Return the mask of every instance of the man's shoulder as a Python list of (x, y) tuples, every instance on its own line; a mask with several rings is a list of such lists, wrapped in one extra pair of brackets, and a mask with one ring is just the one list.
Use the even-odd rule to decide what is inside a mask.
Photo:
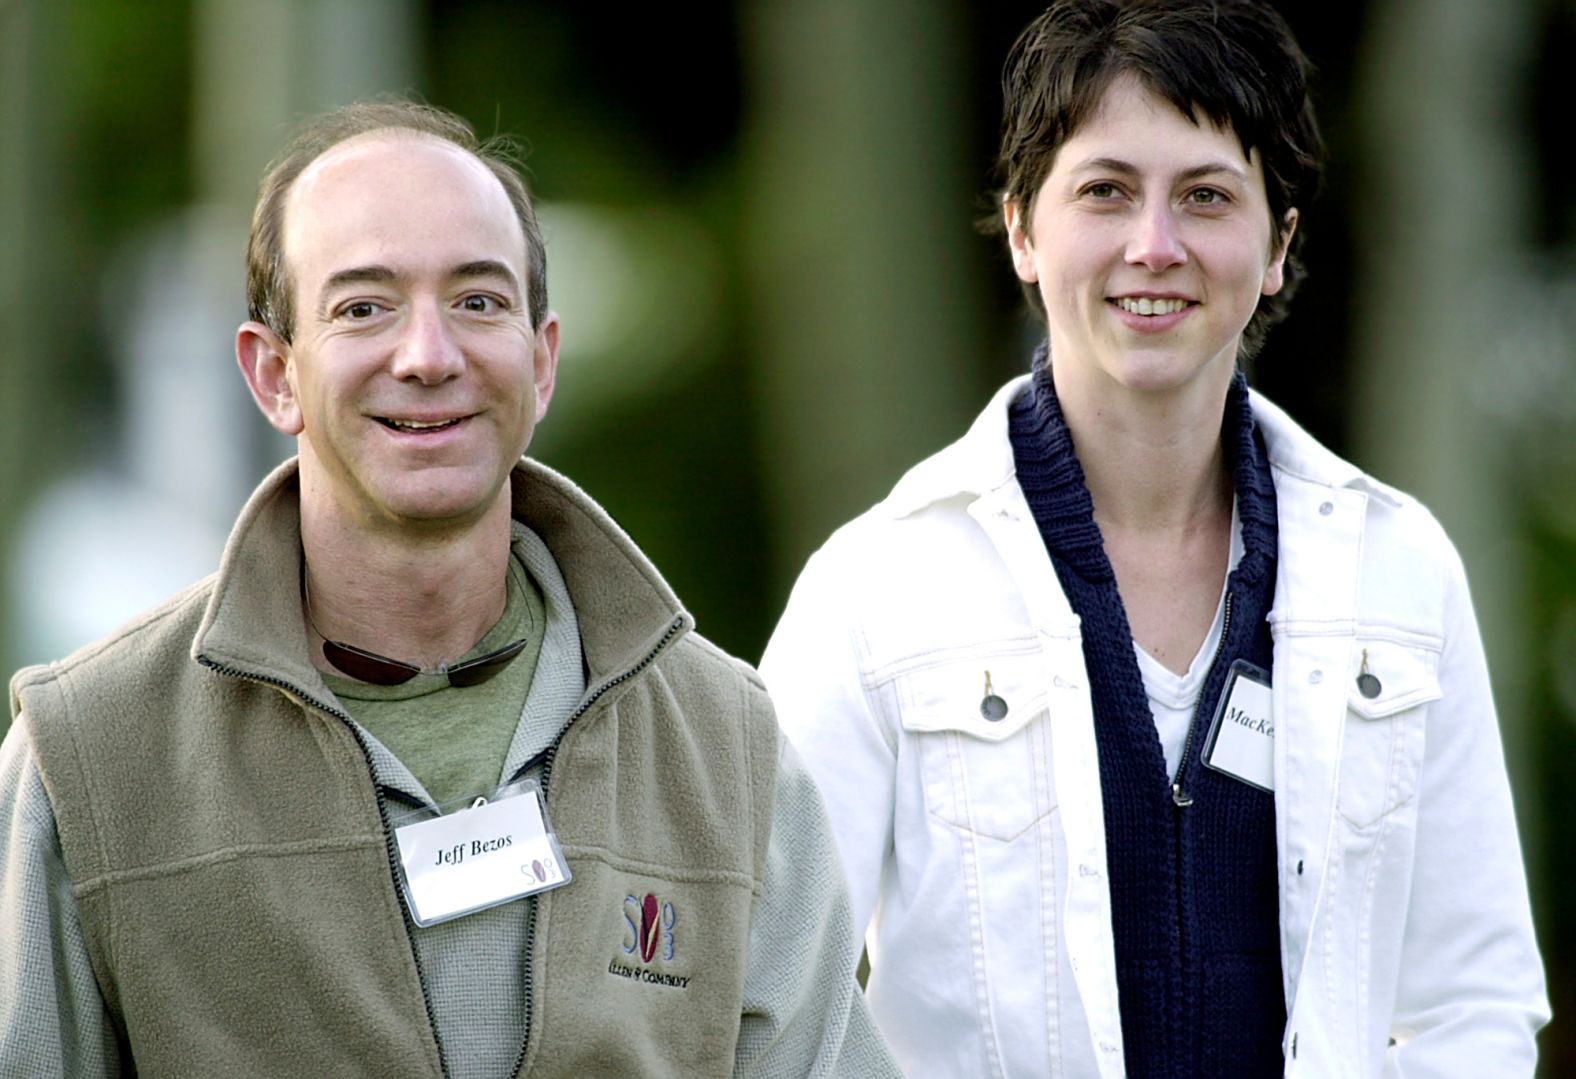
[(751, 664), (729, 653), (701, 634), (691, 631), (678, 641), (661, 660), (673, 677), (679, 677), (693, 684), (696, 690), (736, 696), (742, 694), (754, 704), (764, 704), (767, 700), (766, 687), (758, 672)]
[(11, 705), (13, 717), (24, 708), (35, 714), (47, 694), (54, 695), (63, 681), (74, 685), (73, 698), (92, 698), (100, 693), (121, 694), (141, 692), (145, 686), (161, 684), (168, 676), (171, 665), (183, 665), (190, 660), (191, 643), (203, 617), (214, 586), (212, 574), (57, 661), (20, 668), (11, 679)]

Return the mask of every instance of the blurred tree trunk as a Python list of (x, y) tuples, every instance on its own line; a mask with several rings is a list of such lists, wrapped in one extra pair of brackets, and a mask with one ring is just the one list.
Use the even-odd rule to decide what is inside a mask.
[[(49, 227), (60, 210), (53, 196), (58, 189), (62, 141), (61, 96), (49, 87), (50, 72), (57, 70), (62, 16), (60, 0), (0, 0), (0, 522), (0, 613), (8, 610), (13, 584), (9, 558), (15, 534), (12, 524), (21, 516), (40, 483), (40, 464), (54, 459), (66, 436), (52, 403), (48, 358), (62, 317), (78, 317), (91, 289), (70, 289), (64, 293), (67, 303), (56, 302), (60, 295), (38, 283), (56, 280), (64, 261)], [(17, 642), (10, 638), (10, 621), (0, 616), (0, 661), (7, 677), (18, 660)], [(0, 735), (9, 725), (9, 710), (0, 710)]]
[[(124, 103), (81, 92), (69, 72), (133, 62), (135, 56), (103, 28), (114, 12), (107, 0), (0, 0), (0, 431), (0, 513), (0, 656), (7, 671), (102, 634), (145, 602), (137, 589), (191, 552), (207, 527), (225, 529), (252, 482), (290, 448), (255, 415), (234, 365), (231, 332), (245, 315), (243, 255), (257, 180), (296, 121), (323, 108), (371, 94), (413, 89), (418, 51), (417, 0), (173, 0), (148, 6), (148, 18), (182, 27), (190, 16), (191, 106), (191, 131), (181, 146), (145, 144), (123, 162), (127, 171), (186, 153), (194, 205), (184, 208), (126, 197), (137, 184), (123, 173), (95, 173), (90, 163), (104, 147), (79, 138)], [(185, 94), (146, 78), (129, 87), (139, 112), (177, 115)], [(111, 423), (89, 423), (66, 414), (66, 400), (117, 410)], [(63, 350), (102, 340), (105, 355), (67, 365)], [(83, 332), (101, 298), (109, 306), (102, 339)], [(179, 569), (181, 584), (214, 568), (207, 556)], [(134, 205), (146, 215), (135, 223), (104, 213), (106, 206)], [(154, 536), (154, 549), (126, 542), (133, 535)]]
[[(415, 85), (420, 43), (415, 0), (195, 0), (193, 126), (190, 148), (196, 207), (188, 224), (190, 257), (210, 263), (207, 272), (242, 295), (247, 234), (260, 178), (298, 122), (320, 111), (381, 93), (410, 91)], [(215, 413), (238, 406), (245, 414), (218, 434), (239, 444), (216, 448), (241, 462), (239, 469), (210, 469), (210, 481), (240, 489), (217, 492), (209, 501), (221, 517), (228, 517), (248, 486), (294, 448), (265, 425), (242, 393), (207, 403)], [(231, 352), (228, 339), (212, 341), (211, 354), (223, 361)], [(246, 315), (239, 305), (225, 314), (236, 323)], [(167, 317), (178, 320), (183, 312), (170, 311)]]
[(1511, 374), (1500, 365), (1516, 363), (1517, 311), (1502, 302), (1527, 275), (1533, 184), (1525, 105), (1537, 8), (1530, 0), (1375, 0), (1365, 32), (1355, 100), (1370, 103), (1362, 128), (1366, 176), (1353, 198), (1359, 258), (1353, 443), (1375, 474), (1415, 494), (1432, 508), (1455, 540), (1466, 564), (1494, 678), (1495, 696), (1516, 793), (1525, 851), (1536, 852), (1539, 803), (1525, 755), (1531, 623), (1524, 613), (1528, 590), (1524, 517), (1514, 499), (1492, 401), (1496, 382)]
[(196, 86), (194, 118), (193, 165), (199, 199), (237, 204), (249, 215), (261, 174), (297, 121), (318, 111), (377, 93), (410, 91), (417, 75), (417, 0), (196, 0)]
[(743, 17), (748, 94), (745, 192), (746, 249), (759, 347), (755, 377), (775, 578), (767, 592), (778, 604), (807, 554), (836, 526), (880, 498), (904, 470), (960, 434), (974, 411), (980, 302), (972, 225), (975, 163), (968, 160), (963, 56), (956, 7), (938, 0), (814, 0), (787, 6), (762, 1), (744, 5)]

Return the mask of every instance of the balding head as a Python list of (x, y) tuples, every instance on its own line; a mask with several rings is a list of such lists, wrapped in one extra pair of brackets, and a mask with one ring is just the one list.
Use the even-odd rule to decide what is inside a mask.
[(264, 174), (252, 223), (247, 255), (247, 286), (249, 315), (288, 342), (293, 338), (296, 316), (292, 281), (285, 256), (286, 214), (290, 193), (301, 174), (324, 153), (346, 141), (377, 132), (423, 136), (447, 142), (474, 157), (499, 181), (524, 234), (528, 308), (532, 324), (540, 327), (547, 311), (546, 256), (540, 230), (529, 196), (514, 159), (512, 146), (506, 139), (479, 140), (466, 121), (447, 111), (411, 102), (393, 101), (361, 103), (335, 109), (310, 121), (300, 129)]

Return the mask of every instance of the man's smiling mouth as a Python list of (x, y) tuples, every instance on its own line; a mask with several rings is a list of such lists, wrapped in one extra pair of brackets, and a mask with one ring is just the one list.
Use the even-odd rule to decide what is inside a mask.
[(377, 421), (390, 429), (402, 432), (415, 433), (422, 433), (445, 429), (456, 425), (463, 421), (463, 417), (439, 421), (428, 422), (409, 420), (399, 420), (386, 417), (376, 417)]

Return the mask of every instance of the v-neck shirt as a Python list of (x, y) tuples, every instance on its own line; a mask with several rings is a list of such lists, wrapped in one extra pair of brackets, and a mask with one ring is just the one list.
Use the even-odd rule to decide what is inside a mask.
[(1194, 712), (1220, 642), (1223, 629), (1227, 579), (1240, 561), (1243, 551), (1241, 525), (1234, 497), (1233, 502), (1229, 561), (1212, 623), (1185, 673), (1177, 674), (1149, 654), (1134, 640), (1133, 645), (1144, 688), (1159, 736), (1169, 777), (1176, 778)]

